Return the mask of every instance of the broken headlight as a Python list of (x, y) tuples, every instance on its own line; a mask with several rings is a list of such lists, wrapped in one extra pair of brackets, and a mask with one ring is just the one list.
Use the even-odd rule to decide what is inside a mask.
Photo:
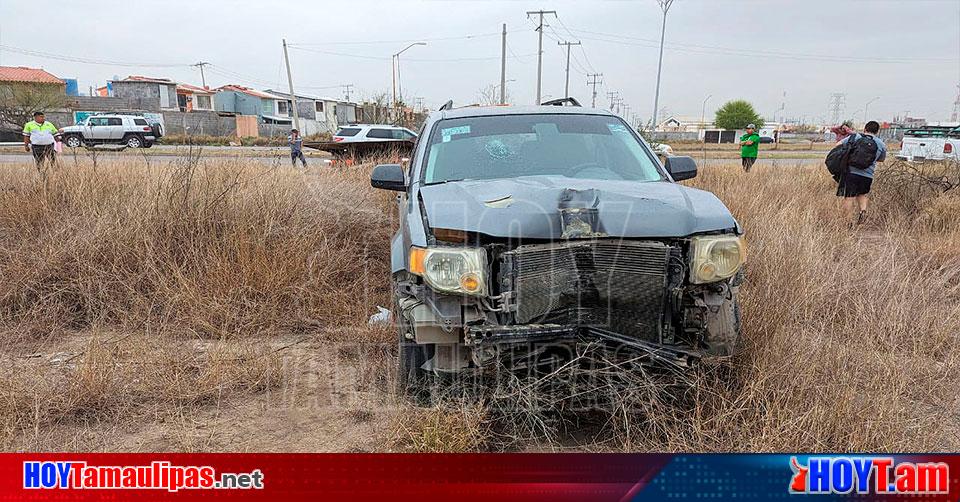
[(690, 282), (696, 284), (710, 283), (731, 277), (738, 271), (745, 261), (746, 255), (745, 244), (740, 236), (699, 236), (691, 238), (690, 249), (691, 262), (690, 271)]
[(438, 291), (471, 295), (486, 295), (486, 270), (487, 266), (485, 250), (477, 249), (449, 248), (427, 248), (411, 247), (409, 255), (409, 268), (410, 272), (423, 277), (426, 283)]

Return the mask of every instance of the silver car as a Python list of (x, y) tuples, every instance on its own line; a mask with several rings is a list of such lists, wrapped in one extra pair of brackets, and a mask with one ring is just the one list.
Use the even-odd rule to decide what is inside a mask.
[(397, 141), (412, 141), (417, 138), (417, 134), (410, 130), (399, 126), (374, 124), (355, 124), (340, 128), (333, 137), (333, 141), (339, 143), (370, 142)]
[(102, 144), (110, 144), (121, 145), (131, 148), (149, 148), (162, 134), (160, 124), (150, 124), (145, 117), (136, 115), (104, 114), (98, 114), (90, 116), (73, 126), (66, 127), (62, 130), (64, 145), (73, 148), (84, 146), (90, 147)]

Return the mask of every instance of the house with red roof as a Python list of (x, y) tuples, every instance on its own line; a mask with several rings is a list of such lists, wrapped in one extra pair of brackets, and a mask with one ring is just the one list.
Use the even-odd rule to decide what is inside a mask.
[(6, 66), (0, 66), (0, 85), (11, 86), (15, 85), (20, 86), (41, 86), (59, 90), (65, 93), (65, 81), (57, 77), (42, 69), (33, 68), (18, 66), (14, 67)]
[(199, 111), (214, 111), (214, 106), (213, 100), (216, 92), (208, 87), (200, 87), (183, 83), (179, 83), (176, 88), (178, 105), (179, 109), (184, 112)]

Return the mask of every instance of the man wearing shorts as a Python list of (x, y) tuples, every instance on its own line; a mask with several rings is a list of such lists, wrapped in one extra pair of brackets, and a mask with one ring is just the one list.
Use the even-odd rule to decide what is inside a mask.
[[(880, 127), (877, 121), (868, 121), (864, 128), (864, 136), (874, 141), (877, 147), (877, 153), (874, 162), (864, 169), (850, 166), (850, 171), (841, 177), (838, 183), (837, 196), (843, 198), (841, 205), (841, 213), (844, 218), (850, 217), (857, 209), (855, 221), (857, 225), (863, 223), (866, 218), (869, 199), (868, 195), (870, 191), (877, 162), (885, 162), (886, 152), (886, 147), (884, 142), (876, 136), (879, 132)], [(847, 137), (842, 141), (856, 141), (862, 136), (855, 134)]]
[(757, 158), (758, 154), (758, 146), (760, 142), (760, 137), (755, 131), (755, 125), (751, 123), (746, 127), (746, 133), (740, 137), (741, 156), (742, 164), (744, 171), (748, 173)]

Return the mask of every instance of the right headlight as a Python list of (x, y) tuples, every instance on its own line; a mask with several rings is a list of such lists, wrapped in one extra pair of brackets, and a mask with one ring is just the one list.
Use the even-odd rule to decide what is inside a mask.
[(745, 243), (740, 236), (698, 236), (691, 239), (690, 250), (691, 261), (690, 274), (690, 283), (699, 284), (714, 282), (731, 277), (738, 271), (745, 261), (746, 255)]
[(411, 247), (409, 255), (409, 271), (423, 277), (426, 283), (435, 290), (445, 292), (480, 296), (486, 294), (487, 289), (486, 280), (486, 252), (481, 249), (459, 248), (445, 248), (441, 247), (429, 248)]

